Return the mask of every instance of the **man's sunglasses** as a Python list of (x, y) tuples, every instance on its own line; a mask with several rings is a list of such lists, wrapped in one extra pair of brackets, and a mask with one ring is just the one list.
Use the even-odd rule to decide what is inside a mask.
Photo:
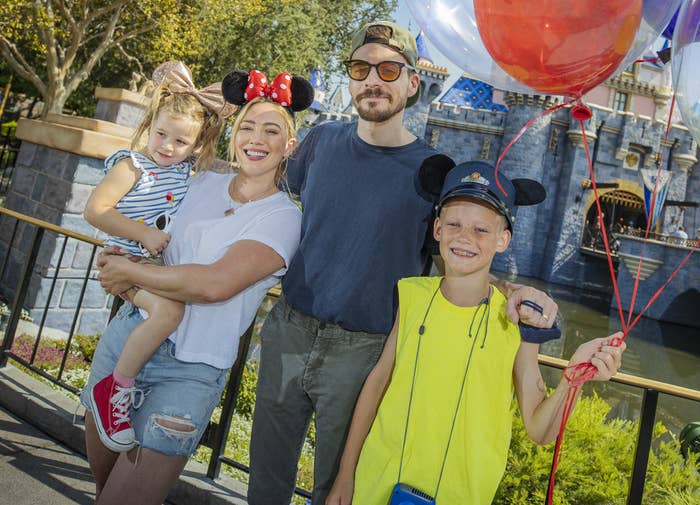
[(365, 80), (368, 76), (372, 68), (374, 67), (380, 79), (386, 82), (392, 82), (398, 79), (404, 67), (415, 70), (412, 66), (404, 63), (392, 61), (383, 61), (376, 64), (373, 64), (363, 60), (347, 60), (343, 62), (350, 78), (357, 81)]

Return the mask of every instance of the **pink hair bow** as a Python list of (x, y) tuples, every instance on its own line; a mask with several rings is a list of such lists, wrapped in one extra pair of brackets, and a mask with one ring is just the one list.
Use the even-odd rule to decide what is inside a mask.
[(237, 107), (227, 102), (223, 97), (221, 87), (221, 82), (214, 83), (200, 89), (195, 88), (193, 83), (190, 69), (183, 63), (179, 61), (170, 61), (160, 65), (154, 70), (152, 80), (157, 86), (166, 85), (172, 93), (183, 93), (190, 94), (196, 98), (204, 107), (221, 118), (226, 118), (232, 115), (236, 111)]
[(258, 97), (267, 96), (284, 107), (289, 107), (292, 103), (292, 93), (291, 89), (292, 77), (290, 73), (286, 72), (278, 74), (268, 86), (268, 81), (265, 75), (261, 72), (257, 70), (250, 70), (248, 77), (248, 84), (245, 90), (244, 95), (246, 102)]

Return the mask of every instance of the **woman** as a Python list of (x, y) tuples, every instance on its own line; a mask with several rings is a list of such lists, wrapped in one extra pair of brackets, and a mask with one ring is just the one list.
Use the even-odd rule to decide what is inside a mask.
[[(96, 480), (98, 504), (161, 504), (195, 449), (224, 387), (228, 371), (236, 356), (239, 338), (252, 321), (263, 297), (285, 271), (299, 243), (301, 213), (286, 194), (277, 190), (287, 159), (296, 145), (292, 110), (302, 110), (310, 105), (314, 93), (309, 83), (297, 77), (282, 73), (283, 81), (295, 81), (283, 88), (287, 94), (282, 101), (272, 86), (254, 97), (224, 89), (224, 95), (242, 97), (238, 103), (246, 102), (233, 125), (230, 149), (238, 171), (234, 174), (222, 174), (206, 171), (194, 176), (171, 229), (171, 239), (164, 255), (167, 267), (134, 263), (110, 250), (98, 260), (102, 286), (113, 294), (123, 293), (134, 286), (186, 304), (185, 314), (180, 325), (143, 368), (136, 381), (137, 393), (129, 395), (125, 409), (133, 402), (131, 417), (139, 447), (121, 455), (106, 448), (100, 441), (85, 392), (80, 400), (86, 407), (86, 442), (89, 462)], [(139, 311), (127, 303), (109, 324), (100, 341), (94, 357), (91, 374), (84, 391), (90, 391), (95, 382), (113, 368), (128, 334), (144, 319)]]

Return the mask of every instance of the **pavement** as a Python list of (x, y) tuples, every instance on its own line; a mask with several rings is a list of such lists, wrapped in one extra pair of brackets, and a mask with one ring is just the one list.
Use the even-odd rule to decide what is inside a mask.
[[(77, 401), (41, 382), (10, 364), (0, 369), (0, 505), (33, 505), (38, 503), (46, 505), (88, 504), (94, 503), (94, 484), (85, 455), (84, 434), (82, 423), (82, 408)], [(168, 497), (165, 505), (246, 505), (246, 486), (226, 476), (214, 480), (207, 478), (205, 465), (190, 461)]]
[(82, 504), (91, 504), (94, 500), (94, 485), (86, 459), (4, 409), (0, 407), (0, 491), (0, 503), (19, 505), (39, 503), (55, 505)]

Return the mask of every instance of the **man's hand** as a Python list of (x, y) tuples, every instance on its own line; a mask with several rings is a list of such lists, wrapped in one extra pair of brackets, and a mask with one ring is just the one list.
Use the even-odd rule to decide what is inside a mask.
[(626, 343), (622, 341), (623, 333), (618, 332), (608, 337), (594, 339), (580, 345), (571, 358), (569, 362), (569, 366), (573, 366), (583, 363), (590, 362), (598, 371), (592, 380), (604, 381), (608, 380), (617, 373), (621, 365), (622, 354), (626, 348)]
[[(531, 287), (505, 281), (504, 285), (508, 294), (507, 307), (507, 314), (509, 319), (515, 324), (521, 322), (537, 328), (551, 328), (555, 321), (558, 310), (557, 304), (548, 295), (541, 291)], [(542, 308), (541, 312), (532, 307), (532, 302)]]

